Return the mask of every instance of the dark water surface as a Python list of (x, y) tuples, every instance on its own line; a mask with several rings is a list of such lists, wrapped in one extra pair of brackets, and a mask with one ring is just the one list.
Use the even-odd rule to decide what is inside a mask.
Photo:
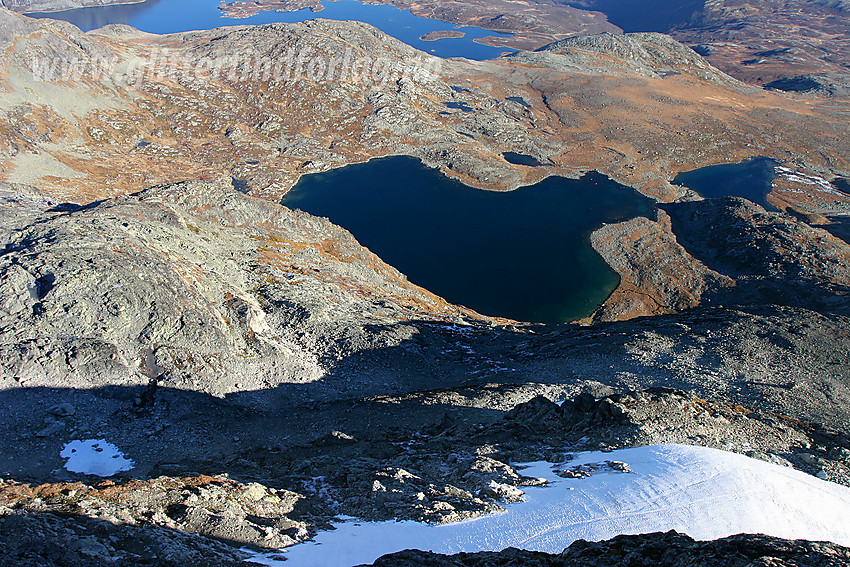
[(521, 97), (512, 96), (510, 97), (506, 97), (506, 99), (505, 100), (518, 103), (525, 107), (526, 108), (530, 108), (533, 106), (530, 104)]
[[(28, 14), (33, 17), (65, 20), (87, 31), (109, 24), (126, 24), (150, 33), (163, 34), (209, 29), (225, 26), (281, 22), (294, 23), (318, 18), (361, 21), (371, 24), (386, 33), (420, 50), (442, 57), (463, 57), (480, 60), (497, 57), (509, 49), (491, 47), (475, 42), (477, 38), (506, 35), (475, 27), (458, 27), (447, 22), (419, 17), (390, 5), (371, 5), (352, 0), (341, 0), (324, 3), (325, 9), (315, 13), (307, 9), (291, 12), (264, 11), (247, 18), (237, 19), (223, 17), (217, 0), (149, 0), (138, 4), (86, 8), (57, 12)], [(450, 38), (424, 42), (419, 37), (429, 32), (456, 29), (465, 32), (464, 38)]]
[(690, 22), (695, 14), (704, 8), (705, 0), (564, 0), (562, 3), (582, 9), (588, 9), (604, 13), (609, 21), (627, 32), (655, 32), (668, 33), (673, 29), (686, 25)]
[(850, 196), (850, 178), (837, 178), (832, 181), (833, 186), (834, 186), (840, 191)]
[(590, 315), (618, 285), (619, 277), (590, 246), (589, 234), (603, 223), (617, 222), (639, 216), (655, 218), (654, 202), (598, 173), (589, 173), (578, 181), (553, 176), (535, 185), (508, 192), (483, 191), (465, 185), (423, 165), (419, 160), (409, 157), (390, 157), (303, 177), (281, 202), (285, 205), (327, 218), (351, 231), (361, 243), (408, 276), (410, 280), (455, 303), (466, 305), (484, 314), (535, 322), (562, 323)]
[(509, 163), (531, 167), (536, 167), (542, 165), (538, 159), (532, 156), (514, 152), (503, 152), (503, 156)]
[(775, 207), (769, 204), (766, 197), (772, 189), (772, 183), (775, 177), (775, 166), (777, 162), (769, 158), (757, 157), (737, 163), (710, 166), (678, 174), (674, 179), (672, 183), (688, 187), (695, 191), (705, 198), (716, 198), (728, 196), (741, 197), (747, 199), (764, 207), (768, 210), (775, 211)]

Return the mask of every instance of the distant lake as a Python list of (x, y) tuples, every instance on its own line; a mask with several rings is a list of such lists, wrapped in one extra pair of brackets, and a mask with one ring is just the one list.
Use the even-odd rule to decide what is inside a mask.
[[(110, 24), (126, 24), (149, 33), (163, 34), (210, 29), (225, 26), (272, 23), (278, 22), (295, 23), (318, 18), (361, 21), (371, 24), (386, 33), (418, 49), (444, 58), (456, 56), (479, 60), (495, 58), (510, 49), (487, 46), (473, 41), (478, 38), (506, 35), (475, 27), (459, 27), (446, 22), (414, 16), (409, 10), (401, 10), (391, 5), (371, 5), (352, 0), (343, 0), (324, 2), (325, 9), (317, 13), (306, 9), (290, 12), (263, 11), (251, 17), (238, 19), (223, 17), (217, 0), (149, 0), (144, 3), (76, 9), (60, 12), (27, 14), (32, 17), (58, 19), (70, 22), (86, 32)], [(466, 34), (463, 38), (451, 38), (429, 41), (418, 39), (424, 34), (439, 30), (460, 30)]]
[(671, 29), (689, 22), (696, 13), (704, 9), (705, 0), (594, 0), (574, 1), (567, 0), (562, 3), (578, 8), (598, 11), (604, 13), (610, 22), (627, 32), (654, 32), (669, 33)]
[(695, 191), (705, 198), (716, 198), (728, 196), (741, 197), (758, 204), (772, 211), (777, 210), (765, 199), (772, 189), (777, 162), (773, 159), (762, 157), (756, 157), (737, 163), (725, 164), (710, 166), (678, 174), (673, 180), (674, 184), (685, 186)]
[(576, 181), (553, 176), (537, 184), (508, 192), (483, 191), (460, 183), (410, 157), (388, 157), (305, 177), (281, 200), (284, 205), (324, 217), (349, 230), (363, 244), (416, 283), (454, 303), (465, 305), (485, 314), (532, 322), (563, 323), (590, 315), (615, 290), (620, 278), (590, 246), (589, 234), (603, 223), (618, 222), (639, 216), (655, 218), (656, 210), (653, 201), (595, 171)]

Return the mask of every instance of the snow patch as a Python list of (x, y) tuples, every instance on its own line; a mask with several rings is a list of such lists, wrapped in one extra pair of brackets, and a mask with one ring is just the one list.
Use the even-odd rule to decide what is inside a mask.
[(814, 185), (824, 192), (833, 194), (839, 196), (845, 196), (845, 194), (838, 190), (828, 181), (822, 177), (802, 173), (783, 166), (777, 166), (776, 169), (779, 176), (792, 182), (807, 185)]
[(578, 453), (570, 466), (617, 461), (627, 465), (630, 473), (604, 467), (585, 478), (562, 478), (554, 473), (552, 463), (531, 463), (522, 474), (548, 479), (548, 487), (525, 489), (526, 502), (508, 506), (506, 512), (448, 525), (429, 525), (412, 522), (346, 522), (335, 524), (336, 530), (318, 533), (314, 541), (296, 545), (283, 551), (287, 561), (274, 560), (282, 553), (256, 555), (256, 560), (273, 567), (347, 567), (372, 562), (382, 555), (410, 548), (450, 554), (461, 552), (498, 551), (509, 547), (558, 553), (578, 539), (597, 541), (623, 534), (636, 534), (674, 529), (698, 539), (715, 539), (739, 533), (761, 533), (791, 539), (826, 540), (850, 546), (850, 488), (814, 478), (799, 471), (710, 448), (676, 445), (662, 445), (603, 452)]
[(84, 440), (75, 440), (66, 444), (60, 453), (61, 457), (68, 459), (64, 466), (68, 471), (105, 477), (111, 476), (121, 472), (131, 470), (135, 463), (130, 459), (125, 458), (124, 454), (115, 446), (103, 440)]

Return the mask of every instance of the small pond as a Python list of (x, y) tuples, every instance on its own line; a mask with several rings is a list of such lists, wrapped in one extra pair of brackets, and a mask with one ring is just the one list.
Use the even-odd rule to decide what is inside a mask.
[(764, 207), (768, 210), (777, 210), (765, 199), (772, 189), (777, 162), (773, 159), (762, 157), (756, 157), (737, 163), (709, 166), (679, 174), (674, 178), (673, 183), (678, 185), (685, 186), (695, 191), (705, 198), (717, 198), (729, 196), (745, 198)]
[(840, 191), (850, 196), (850, 178), (836, 178), (830, 183)]
[(516, 165), (521, 165), (531, 167), (536, 167), (542, 165), (538, 159), (530, 155), (513, 152), (503, 152), (504, 159), (510, 163)]

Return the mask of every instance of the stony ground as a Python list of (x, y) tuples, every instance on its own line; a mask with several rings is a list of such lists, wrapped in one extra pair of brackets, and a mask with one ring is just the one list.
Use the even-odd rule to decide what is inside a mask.
[(565, 567), (611, 567), (623, 565), (669, 567), (685, 565), (696, 567), (746, 567), (758, 565), (781, 567), (835, 567), (847, 564), (850, 559), (850, 550), (833, 544), (798, 541), (794, 542), (758, 535), (740, 535), (709, 542), (697, 542), (686, 536), (672, 532), (632, 536), (622, 536), (600, 543), (576, 542), (561, 554), (555, 555), (510, 549), (500, 553), (481, 553), (444, 556), (417, 551), (405, 551), (383, 557), (374, 563), (374, 567), (488, 567), (492, 566)]
[[(490, 37), (482, 40), (488, 44), (526, 50), (534, 50), (556, 41), (578, 35), (606, 32), (613, 33), (644, 31), (668, 33), (686, 45), (690, 45), (724, 71), (745, 82), (830, 95), (846, 87), (848, 76), (845, 64), (850, 56), (850, 46), (846, 40), (850, 5), (841, 0), (752, 0), (746, 3), (731, 1), (716, 2), (669, 0), (578, 0), (565, 4), (534, 0), (520, 4), (501, 0), (442, 0), (427, 2), (412, 0), (372, 0), (373, 3), (390, 4), (422, 16), (509, 33), (508, 37)], [(261, 0), (229, 3), (226, 11), (233, 16), (253, 14), (262, 9), (289, 10), (321, 6), (321, 0)]]
[[(215, 85), (183, 73), (131, 86), (87, 79), (34, 81), (28, 66), (37, 56), (105, 57), (163, 50), (186, 63), (234, 51), (278, 56), (310, 39), (325, 55), (349, 44), (364, 54), (376, 48), (400, 60), (419, 54), (363, 25), (325, 22), (235, 29), (156, 38), (118, 27), (87, 35), (59, 23), (35, 23), (0, 9), (0, 42), (5, 49), (0, 147), (5, 153), (0, 190), (0, 460), (0, 565), (228, 565), (244, 560), (243, 546), (269, 550), (304, 540), (338, 516), (448, 523), (501, 509), (532, 483), (515, 463), (543, 459), (568, 464), (571, 452), (668, 442), (689, 443), (736, 451), (850, 486), (850, 312), (850, 245), (818, 227), (829, 216), (848, 212), (847, 199), (827, 190), (833, 177), (848, 174), (846, 102), (769, 93), (734, 81), (683, 46), (658, 33), (569, 39), (492, 63), (446, 62), (445, 74), (379, 88), (367, 85), (214, 79)], [(487, 318), (420, 289), (334, 224), (273, 203), (301, 175), (388, 153), (410, 153), (480, 187), (502, 190), (550, 174), (572, 174), (595, 167), (665, 202), (657, 217), (603, 227), (591, 237), (593, 245), (622, 277), (622, 286), (585, 325), (540, 326)], [(413, 555), (384, 561), (453, 561), (458, 565), (579, 560), (634, 552), (648, 558), (662, 541), (670, 561), (748, 547), (747, 561), (832, 561), (846, 549), (755, 538), (696, 544), (670, 534), (573, 548), (560, 559), (516, 554), (446, 559)], [(704, 201), (668, 182), (676, 170), (757, 153), (795, 158), (781, 190), (798, 214), (771, 212), (740, 199)], [(107, 480), (66, 471), (60, 454), (65, 442), (104, 438), (132, 458), (136, 467)], [(527, 169), (500, 159), (503, 151), (523, 152), (551, 165)], [(448, 100), (475, 110), (448, 112)], [(505, 99), (522, 95), (532, 108)]]
[[(597, 450), (667, 442), (691, 443), (730, 450), (850, 485), (850, 438), (836, 430), (727, 402), (712, 402), (679, 390), (658, 388), (612, 394), (599, 398), (587, 392), (557, 405), (542, 395), (502, 412), (476, 407), (436, 411), (431, 401), (429, 417), (410, 400), (382, 400), (397, 411), (383, 412), (372, 403), (352, 404), (346, 413), (367, 412), (374, 418), (387, 417), (383, 423), (332, 431), (318, 439), (277, 447), (247, 449), (219, 459), (157, 466), (147, 478), (135, 472), (100, 482), (84, 475), (43, 484), (0, 480), (0, 547), (9, 551), (6, 560), (58, 565), (119, 564), (155, 564), (154, 558), (169, 564), (202, 565), (235, 562), (244, 558), (238, 547), (281, 548), (302, 541), (342, 514), (372, 520), (403, 518), (433, 523), (456, 521), (495, 511), (521, 498), (523, 487), (540, 482), (524, 476), (514, 463), (541, 459), (562, 464), (569, 475), (570, 451)], [(492, 386), (479, 389), (495, 397), (509, 392)], [(325, 419), (344, 411), (327, 409)], [(53, 409), (56, 414), (71, 413), (67, 407)], [(41, 545), (49, 537), (51, 546)]]
[[(796, 219), (734, 199), (666, 207), (682, 244), (725, 285), (707, 288), (702, 304), (680, 313), (586, 326), (534, 326), (491, 320), (447, 303), (414, 285), (326, 221), (248, 197), (223, 182), (173, 184), (87, 206), (57, 204), (35, 189), (8, 185), (3, 200), (3, 380), (0, 466), (3, 533), (16, 561), (81, 565), (104, 560), (134, 564), (173, 551), (184, 565), (241, 560), (240, 546), (275, 548), (300, 542), (341, 514), (370, 519), (404, 518), (439, 523), (474, 517), (515, 501), (530, 482), (513, 463), (544, 459), (568, 464), (570, 451), (670, 442), (706, 445), (797, 468), (827, 480), (850, 485), (847, 378), (850, 367), (843, 242)], [(59, 454), (65, 442), (86, 438), (106, 439), (128, 453), (136, 468), (107, 482), (66, 471)], [(53, 549), (15, 536), (17, 527), (56, 538)], [(718, 221), (730, 228), (728, 240), (704, 236)], [(794, 293), (780, 294), (784, 281)]]
[[(667, 202), (684, 194), (670, 183), (677, 172), (758, 155), (771, 156), (829, 178), (850, 174), (846, 144), (848, 104), (842, 97), (803, 97), (744, 84), (719, 71), (691, 49), (661, 34), (595, 35), (562, 40), (536, 52), (525, 52), (491, 61), (442, 60), (423, 54), (365, 24), (322, 21), (214, 30), (158, 37), (117, 26), (85, 34), (65, 23), (28, 19), (5, 10), (0, 11), (0, 41), (9, 50), (0, 79), (10, 93), (0, 98), (0, 148), (5, 154), (0, 180), (36, 185), (58, 200), (85, 203), (167, 182), (232, 176), (252, 195), (278, 200), (302, 175), (386, 155), (411, 154), (476, 187), (501, 190), (535, 182), (550, 174), (572, 176), (594, 169)], [(543, 165), (535, 167), (510, 164), (501, 155), (507, 151), (531, 155)], [(334, 74), (311, 75), (300, 61), (336, 62)], [(346, 61), (382, 62), (388, 72), (356, 73)], [(221, 73), (207, 72), (211, 60), (223, 66)], [(128, 67), (139, 68), (138, 76), (119, 72)], [(263, 64), (280, 63), (265, 76)]]

